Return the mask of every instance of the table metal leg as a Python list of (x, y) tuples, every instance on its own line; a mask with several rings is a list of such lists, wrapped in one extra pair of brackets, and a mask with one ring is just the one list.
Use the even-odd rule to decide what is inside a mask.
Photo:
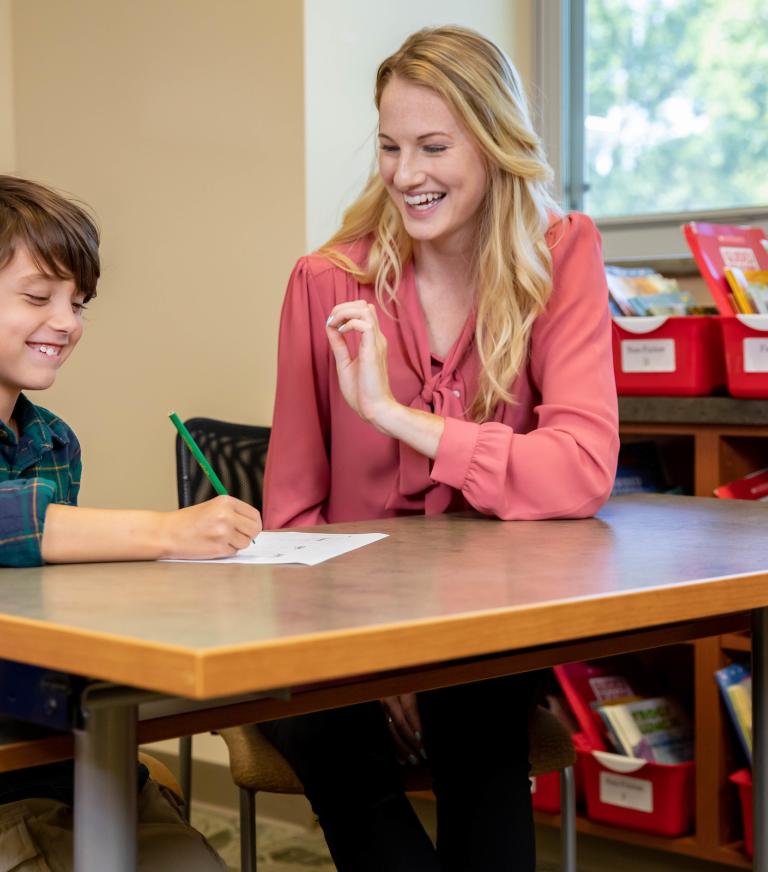
[(752, 628), (752, 682), (753, 704), (753, 833), (754, 845), (753, 868), (754, 872), (768, 872), (768, 840), (766, 830), (768, 819), (768, 625), (768, 608), (754, 609)]
[(193, 737), (190, 735), (179, 738), (179, 784), (182, 791), (184, 803), (183, 811), (183, 815), (186, 821), (190, 822), (191, 804), (192, 770), (192, 741)]
[(137, 815), (137, 758), (136, 729), (137, 709), (135, 705), (114, 705), (84, 710), (84, 728), (75, 732), (74, 858), (74, 872), (136, 872), (137, 856), (136, 837)]

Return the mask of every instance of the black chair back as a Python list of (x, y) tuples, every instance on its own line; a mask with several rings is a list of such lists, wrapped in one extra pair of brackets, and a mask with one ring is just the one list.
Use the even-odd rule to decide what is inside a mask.
[[(262, 426), (236, 424), (207, 418), (197, 417), (188, 420), (184, 423), (200, 449), (213, 468), (230, 495), (249, 503), (261, 511), (264, 473), (271, 428)], [(176, 440), (176, 455), (177, 483), (179, 507), (184, 508), (204, 501), (216, 496), (214, 489), (178, 434)]]

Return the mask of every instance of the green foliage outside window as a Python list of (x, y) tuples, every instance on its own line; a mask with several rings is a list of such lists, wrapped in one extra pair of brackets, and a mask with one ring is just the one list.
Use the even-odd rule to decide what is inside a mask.
[(586, 182), (585, 209), (595, 216), (626, 215), (768, 205), (768, 3), (764, 0), (586, 0)]

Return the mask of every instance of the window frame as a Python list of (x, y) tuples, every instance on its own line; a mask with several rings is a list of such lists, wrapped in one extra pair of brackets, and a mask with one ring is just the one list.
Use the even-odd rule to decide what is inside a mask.
[[(543, 0), (534, 3), (535, 25), (534, 92), (538, 99), (537, 121), (555, 176), (554, 189), (556, 198), (568, 210), (583, 211), (585, 190), (584, 127), (586, 57), (585, 46), (586, 0)], [(768, 231), (768, 203), (761, 206), (605, 217), (594, 219), (602, 234), (606, 259), (627, 260), (654, 257), (689, 259), (690, 255), (680, 229), (681, 224), (691, 221), (759, 225)]]

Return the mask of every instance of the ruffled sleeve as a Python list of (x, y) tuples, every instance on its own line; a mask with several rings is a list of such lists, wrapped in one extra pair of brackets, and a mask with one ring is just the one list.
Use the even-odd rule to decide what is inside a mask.
[(264, 522), (267, 529), (327, 523), (323, 510), (329, 491), (329, 442), (328, 381), (329, 351), (323, 325), (329, 308), (323, 306), (317, 287), (322, 284), (323, 276), (311, 275), (311, 258), (301, 258), (290, 276), (282, 310), (279, 335), (276, 397), (264, 489)]
[(579, 518), (593, 515), (610, 495), (615, 472), (618, 449), (618, 415), (611, 347), (611, 328), (599, 234), (590, 219), (576, 213), (558, 222), (550, 232), (553, 263), (553, 291), (546, 310), (535, 323), (531, 337), (529, 376), (540, 400), (535, 407), (536, 429), (520, 434), (504, 422), (475, 423), (448, 417), (430, 477), (461, 491), (469, 503), (479, 511), (505, 519)]

